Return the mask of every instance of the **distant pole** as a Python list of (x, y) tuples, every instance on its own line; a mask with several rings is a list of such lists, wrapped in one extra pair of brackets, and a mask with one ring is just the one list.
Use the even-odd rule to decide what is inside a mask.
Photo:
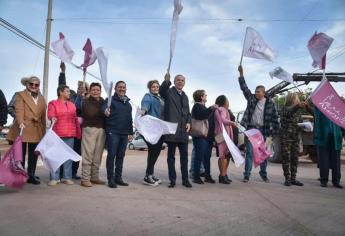
[(47, 101), (48, 97), (48, 86), (49, 66), (49, 62), (50, 42), (51, 25), (52, 17), (52, 1), (54, 0), (48, 0), (48, 12), (46, 26), (46, 33), (45, 52), (44, 63), (43, 82), (43, 94), (46, 101)]

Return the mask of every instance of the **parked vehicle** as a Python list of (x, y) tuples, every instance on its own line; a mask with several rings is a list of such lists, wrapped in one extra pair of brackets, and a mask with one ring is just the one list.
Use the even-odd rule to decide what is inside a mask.
[[(128, 145), (128, 149), (131, 150), (144, 150), (148, 149), (147, 145), (143, 138), (140, 134), (135, 135), (135, 138), (133, 138), (132, 143), (131, 141)], [(161, 149), (164, 150), (167, 146), (164, 142)]]

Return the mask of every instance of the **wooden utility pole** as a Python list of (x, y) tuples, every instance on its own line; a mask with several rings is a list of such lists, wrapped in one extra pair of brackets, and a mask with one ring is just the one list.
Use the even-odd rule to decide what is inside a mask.
[(48, 12), (46, 26), (46, 32), (45, 51), (44, 63), (43, 80), (43, 95), (46, 101), (48, 100), (48, 87), (49, 67), (49, 62), (50, 42), (51, 25), (52, 17), (52, 1), (54, 0), (48, 0)]

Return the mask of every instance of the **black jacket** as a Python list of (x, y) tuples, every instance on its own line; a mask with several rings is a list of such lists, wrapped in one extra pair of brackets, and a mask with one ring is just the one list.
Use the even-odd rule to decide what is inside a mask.
[[(126, 95), (124, 99), (120, 99), (120, 98), (115, 92), (114, 94), (111, 99), (112, 99), (110, 108), (111, 112), (110, 111), (110, 116), (105, 118), (105, 129), (107, 133), (110, 132), (115, 134), (126, 135), (133, 135), (133, 128), (132, 111), (132, 107), (130, 103), (129, 102), (130, 98), (126, 97)], [(105, 111), (107, 107), (107, 105), (108, 97), (103, 104), (102, 110)]]
[(160, 87), (160, 93), (161, 97), (165, 100), (164, 115), (164, 120), (169, 122), (178, 123), (177, 132), (173, 135), (165, 135), (164, 140), (168, 142), (172, 142), (179, 143), (177, 142), (187, 143), (189, 135), (186, 131), (186, 124), (191, 122), (191, 116), (189, 106), (189, 101), (187, 96), (184, 92), (180, 95), (175, 87), (170, 88), (171, 82), (169, 81), (164, 81)]
[(7, 116), (8, 112), (7, 107), (7, 102), (5, 97), (1, 89), (0, 91), (0, 125), (2, 126), (6, 124), (7, 122)]

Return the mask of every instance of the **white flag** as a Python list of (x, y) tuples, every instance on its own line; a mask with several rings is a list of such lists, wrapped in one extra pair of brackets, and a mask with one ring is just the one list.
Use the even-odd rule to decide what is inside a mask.
[(81, 156), (78, 154), (70, 147), (50, 128), (48, 130), (43, 138), (37, 146), (35, 151), (39, 152), (42, 158), (44, 164), (51, 172), (55, 172), (62, 164), (68, 160), (77, 161), (81, 161)]
[(241, 153), (241, 152), (231, 139), (227, 133), (225, 128), (223, 124), (222, 125), (222, 131), (224, 139), (230, 152), (232, 156), (234, 161), (237, 168), (241, 166), (244, 162), (245, 161)]
[(291, 74), (286, 71), (283, 68), (279, 67), (278, 67), (273, 70), (274, 71), (269, 72), (270, 77), (273, 79), (273, 77), (275, 77), (284, 81), (291, 83), (293, 83), (293, 78)]
[(171, 63), (175, 48), (176, 42), (176, 37), (178, 22), (180, 13), (182, 12), (183, 7), (181, 3), (181, 0), (174, 0), (174, 10), (173, 15), (171, 28), (170, 47), (170, 55), (168, 67), (167, 71), (170, 72)]
[(51, 43), (52, 48), (55, 53), (59, 58), (59, 59), (65, 63), (71, 63), (72, 59), (74, 55), (74, 51), (71, 49), (64, 36), (60, 31), (59, 36), (59, 40), (55, 41)]
[(167, 134), (175, 134), (176, 132), (177, 127), (177, 123), (173, 123), (164, 121), (150, 115), (146, 115), (142, 116), (139, 108), (138, 107), (136, 114), (134, 122), (136, 128), (139, 132), (145, 139), (148, 142), (152, 144), (156, 144), (159, 140), (162, 135)]
[(252, 28), (251, 27), (247, 27), (246, 34), (243, 47), (243, 56), (260, 59), (265, 59), (271, 61), (273, 61), (276, 56), (276, 54), (273, 49), (268, 46), (263, 39), (259, 33)]
[(96, 56), (98, 61), (100, 72), (102, 82), (104, 89), (106, 92), (109, 97), (109, 88), (110, 86), (107, 79), (107, 72), (108, 56), (105, 52), (103, 47), (100, 47), (96, 49)]

